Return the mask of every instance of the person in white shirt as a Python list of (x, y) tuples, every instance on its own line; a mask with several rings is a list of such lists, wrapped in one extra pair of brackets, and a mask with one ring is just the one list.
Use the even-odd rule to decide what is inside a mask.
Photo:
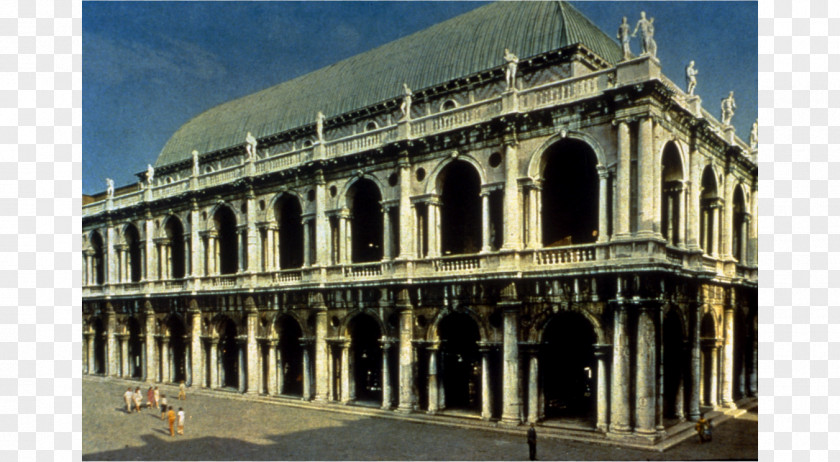
[(185, 434), (184, 433), (185, 413), (182, 407), (179, 410), (177, 414), (178, 421), (178, 428), (177, 433), (181, 435)]

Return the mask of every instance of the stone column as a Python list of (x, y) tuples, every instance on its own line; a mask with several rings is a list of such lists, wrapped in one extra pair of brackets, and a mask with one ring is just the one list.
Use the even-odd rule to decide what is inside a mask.
[[(279, 342), (276, 342), (272, 348), (275, 353), (275, 361), (269, 366), (273, 368), (273, 373), (276, 377), (276, 394), (283, 394), (285, 391), (285, 373), (283, 365), (286, 358), (283, 351), (279, 347)], [(308, 374), (310, 372), (304, 369), (300, 375)]]
[(656, 359), (655, 324), (651, 307), (643, 307), (638, 319), (636, 359), (636, 402), (635, 433), (646, 436), (655, 435), (656, 413)]
[(414, 394), (414, 355), (412, 342), (413, 338), (413, 307), (412, 307), (408, 289), (400, 289), (397, 295), (396, 308), (399, 314), (399, 399), (398, 410), (407, 413), (412, 411), (416, 404), (416, 398)]
[(106, 320), (107, 344), (107, 365), (106, 375), (114, 377), (119, 377), (119, 367), (117, 346), (116, 337), (116, 316), (109, 302), (106, 304), (107, 316)]
[(751, 214), (744, 214), (743, 221), (741, 224), (741, 239), (739, 243), (740, 247), (740, 263), (743, 265), (749, 265), (752, 260), (750, 255), (750, 251), (748, 243), (750, 239), (750, 223), (752, 220)]
[(715, 257), (719, 257), (720, 255), (719, 249), (720, 241), (720, 220), (721, 206), (719, 202), (713, 205), (711, 209), (712, 231), (712, 244), (711, 255)]
[[(310, 357), (310, 352), (311, 340), (308, 339), (301, 342), (303, 354), (303, 369), (302, 373), (303, 377), (303, 400), (312, 400), (312, 369)], [(325, 397), (320, 401), (326, 401), (326, 397)], [(320, 388), (324, 390), (326, 388)]]
[(702, 395), (701, 387), (702, 379), (701, 356), (700, 342), (701, 328), (701, 304), (694, 302), (692, 308), (692, 317), (691, 356), (691, 394), (689, 400), (689, 418), (692, 422), (698, 420), (700, 416), (700, 402)]
[(310, 242), (311, 238), (312, 226), (310, 226), (310, 218), (307, 217), (302, 220), (303, 230), (303, 267), (310, 267), (312, 263), (311, 252), (311, 246)]
[(604, 166), (600, 165), (597, 167), (599, 179), (599, 212), (598, 233), (597, 242), (604, 243), (609, 241), (608, 230), (608, 216), (607, 212), (608, 208), (608, 186), (609, 170)]
[(156, 267), (154, 257), (155, 256), (154, 249), (155, 249), (153, 240), (154, 232), (154, 223), (152, 219), (151, 213), (147, 211), (146, 213), (145, 228), (145, 265), (146, 271), (145, 280), (153, 280), (157, 279)]
[(400, 193), (399, 202), (399, 234), (400, 246), (399, 259), (412, 259), (416, 257), (415, 252), (415, 247), (413, 239), (415, 227), (414, 218), (410, 198), (411, 189), (410, 166), (409, 157), (407, 152), (402, 152), (398, 160)]
[(503, 309), (503, 389), (501, 422), (505, 424), (520, 424), (522, 416), (522, 403), (520, 386), (517, 320), (517, 315), (521, 305), (517, 295), (515, 284), (511, 283), (501, 291), (501, 300), (498, 304)]
[(322, 294), (317, 293), (312, 296), (313, 306), (316, 310), (315, 329), (315, 400), (319, 402), (324, 402), (328, 401), (329, 386), (328, 361), (326, 338), (327, 334), (327, 319), (326, 306), (324, 303)]
[[(199, 214), (197, 202), (193, 199), (190, 215), (190, 233), (189, 237), (190, 247), (189, 245), (190, 253), (189, 258), (191, 259), (190, 266), (190, 276), (195, 278), (201, 276), (204, 271), (204, 267), (201, 249), (201, 238), (199, 234)], [(195, 356), (195, 341), (193, 344), (193, 353)]]
[(248, 297), (245, 302), (247, 317), (246, 321), (247, 325), (247, 348), (246, 352), (247, 360), (247, 394), (259, 394), (260, 390), (260, 379), (259, 354), (256, 338), (257, 328), (257, 311), (252, 297)]
[(490, 350), (488, 345), (483, 345), (478, 348), (481, 354), (482, 364), (482, 371), (481, 394), (482, 401), (481, 416), (482, 420), (490, 420), (492, 416), (492, 396), (490, 386), (489, 358), (488, 357)]
[(689, 154), (690, 158), (689, 162), (690, 168), (690, 180), (687, 184), (687, 189), (688, 201), (686, 210), (686, 214), (688, 218), (688, 231), (686, 239), (688, 248), (692, 250), (697, 250), (701, 247), (700, 238), (700, 216), (701, 212), (700, 205), (700, 195), (701, 181), (700, 177), (702, 168), (702, 158), (696, 148), (692, 147)]
[[(201, 324), (200, 311), (197, 310), (197, 303), (191, 309), (189, 313), (191, 320), (191, 333), (190, 337), (191, 343), (191, 367), (193, 372), (193, 376), (197, 376), (204, 377), (205, 369), (203, 354), (203, 350), (201, 342)], [(198, 381), (194, 377), (189, 386), (197, 386), (204, 381)]]
[(724, 176), (724, 193), (722, 231), (722, 256), (730, 260), (733, 254), (732, 250), (733, 238), (732, 240), (733, 232), (733, 190), (734, 176), (731, 165), (727, 170)]
[(724, 309), (724, 323), (723, 327), (724, 333), (724, 338), (722, 356), (723, 357), (721, 374), (722, 376), (722, 404), (724, 407), (735, 408), (733, 400), (734, 353), (734, 310), (730, 305)]
[(390, 371), (388, 358), (391, 345), (391, 340), (383, 337), (381, 341), (382, 347), (382, 377), (381, 381), (382, 385), (382, 409), (387, 410), (391, 409), (392, 405), (392, 390), (390, 378)]
[(528, 219), (528, 240), (527, 247), (533, 249), (541, 248), (540, 239), (541, 231), (538, 226), (539, 204), (538, 206), (540, 191), (539, 186), (536, 181), (535, 184), (530, 187), (528, 194), (528, 207), (529, 211), (527, 219)]
[(427, 233), (428, 247), (428, 256), (431, 258), (435, 258), (440, 257), (441, 253), (440, 230), (440, 203), (438, 199), (434, 198), (428, 202), (427, 223), (428, 229)]
[(626, 121), (620, 121), (618, 124), (618, 135), (617, 150), (618, 154), (616, 200), (616, 222), (614, 228), (617, 236), (625, 236), (630, 234), (630, 172), (631, 168), (630, 143), (630, 137), (629, 128)]
[(118, 263), (116, 253), (116, 231), (111, 222), (109, 220), (106, 234), (107, 238), (106, 246), (107, 248), (106, 256), (107, 254), (106, 273), (107, 277), (106, 282), (108, 284), (113, 284), (117, 282), (118, 276)]
[(162, 373), (161, 378), (161, 382), (167, 383), (171, 382), (170, 369), (170, 354), (169, 341), (170, 339), (168, 335), (166, 335), (161, 337), (161, 369)]
[(440, 346), (440, 342), (436, 342), (428, 346), (429, 357), (428, 380), (428, 414), (434, 414), (438, 412), (439, 406), (438, 381), (437, 358)]
[(758, 390), (757, 386), (758, 376), (758, 345), (757, 332), (752, 332), (752, 349), (750, 378), (748, 386), (748, 392), (750, 397), (756, 397)]
[(120, 357), (121, 361), (120, 372), (117, 376), (124, 377), (129, 377), (128, 370), (128, 344), (126, 340), (126, 334), (116, 334), (118, 340), (120, 352)]
[(639, 232), (650, 234), (657, 231), (656, 223), (661, 219), (655, 215), (655, 203), (659, 202), (660, 198), (655, 196), (656, 182), (658, 177), (657, 170), (657, 164), (653, 150), (653, 120), (649, 117), (643, 117), (639, 122), (638, 133), (639, 183)]
[(266, 247), (266, 267), (267, 271), (275, 271), (279, 269), (279, 240), (275, 240), (277, 232), (277, 225), (271, 225), (266, 228), (266, 238), (267, 242)]
[(338, 231), (339, 233), (338, 264), (351, 264), (352, 243), (349, 238), (351, 230), (351, 223), (349, 211), (350, 210), (344, 209), (338, 214)]
[(709, 404), (714, 407), (717, 407), (719, 403), (718, 396), (719, 369), (718, 364), (719, 346), (717, 342), (710, 350), (711, 373), (710, 384), (710, 399)]
[(161, 378), (158, 372), (155, 350), (155, 323), (154, 312), (150, 301), (146, 301), (144, 305), (145, 325), (145, 333), (146, 369), (150, 379), (160, 383)]
[(215, 338), (211, 338), (209, 342), (210, 348), (209, 354), (210, 360), (210, 387), (216, 390), (220, 386), (219, 382), (218, 365), (218, 345), (219, 339)]
[(241, 273), (245, 271), (245, 268), (247, 264), (246, 258), (247, 258), (246, 252), (247, 248), (247, 224), (238, 227), (236, 237), (237, 235), (237, 273)]
[(346, 340), (340, 344), (341, 351), (340, 380), (341, 380), (340, 401), (345, 404), (349, 402), (351, 398), (350, 393), (350, 375), (349, 346), (350, 348), (349, 340)]
[(611, 382), (610, 432), (625, 433), (630, 431), (630, 403), (629, 382), (631, 378), (630, 363), (630, 349), (627, 328), (627, 307), (624, 301), (620, 299), (616, 302), (614, 315), (613, 360)]
[(508, 250), (513, 250), (520, 249), (522, 244), (521, 230), (522, 222), (521, 209), (519, 204), (520, 198), (518, 186), (519, 169), (518, 146), (514, 137), (506, 136), (504, 144), (505, 148), (504, 162), (505, 164), (505, 175), (503, 205), (503, 220), (504, 236), (503, 249)]
[(96, 334), (92, 332), (88, 334), (88, 342), (87, 346), (88, 372), (90, 374), (96, 374), (96, 359), (95, 350), (96, 338)]
[(326, 200), (325, 193), (325, 182), (322, 171), (318, 170), (315, 175), (316, 207), (315, 226), (314, 226), (316, 250), (316, 255), (313, 256), (312, 260), (315, 264), (323, 266), (329, 264), (330, 253), (329, 242), (329, 221), (326, 216), (325, 211)]
[(281, 372), (283, 366), (278, 366), (278, 358), (277, 351), (279, 342), (276, 340), (269, 340), (268, 345), (268, 394), (272, 396), (278, 395), (282, 392), (278, 383), (278, 376)]
[(750, 231), (749, 236), (749, 242), (750, 256), (749, 263), (753, 266), (758, 266), (758, 210), (757, 205), (758, 201), (757, 184), (754, 184), (749, 200), (749, 205), (751, 208), (750, 214), (752, 218), (749, 227)]
[(594, 346), (597, 363), (597, 422), (596, 426), (599, 431), (604, 432), (608, 432), (609, 418), (608, 395), (608, 364), (610, 359), (611, 345), (594, 344)]
[(528, 394), (528, 417), (527, 419), (529, 423), (536, 423), (539, 419), (540, 414), (539, 403), (539, 394), (538, 389), (539, 385), (538, 362), (538, 345), (534, 344), (528, 352), (529, 354), (529, 371)]
[(491, 251), (490, 232), (490, 191), (481, 191), (480, 195), (482, 203), (482, 245), (481, 252), (486, 253)]
[(389, 260), (393, 259), (392, 246), (392, 229), (390, 217), (390, 211), (388, 207), (382, 205), (381, 211), (383, 218), (383, 260)]
[(192, 376), (192, 352), (191, 335), (184, 335), (185, 349), (185, 386), (191, 387), (193, 379)]
[(248, 377), (247, 362), (248, 336), (240, 336), (236, 338), (238, 350), (238, 359), (237, 364), (238, 368), (238, 392), (244, 394), (248, 389), (248, 382), (247, 384)]
[(676, 205), (677, 209), (677, 218), (678, 224), (674, 236), (675, 243), (680, 246), (684, 246), (685, 242), (686, 218), (685, 219), (686, 211), (685, 203), (686, 201), (686, 187), (684, 185), (678, 189), (677, 195), (678, 194)]
[(255, 196), (253, 190), (249, 189), (246, 195), (246, 217), (247, 221), (245, 254), (247, 258), (247, 270), (252, 273), (259, 271), (258, 236), (256, 225), (256, 213)]
[(91, 359), (92, 355), (88, 352), (91, 348), (90, 345), (92, 344), (91, 339), (92, 334), (85, 332), (83, 335), (83, 343), (82, 354), (83, 352), (82, 364), (83, 374), (90, 374), (92, 369), (89, 365), (92, 363)]

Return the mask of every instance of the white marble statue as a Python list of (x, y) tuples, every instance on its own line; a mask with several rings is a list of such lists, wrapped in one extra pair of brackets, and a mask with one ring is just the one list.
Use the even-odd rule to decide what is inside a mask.
[(736, 107), (735, 101), (733, 96), (734, 92), (730, 90), (728, 97), (724, 98), (721, 103), (721, 122), (725, 125), (731, 125), (731, 119), (733, 118)]
[(515, 87), (515, 81), (518, 65), (518, 57), (514, 54), (510, 52), (508, 48), (505, 48), (504, 53), (504, 58), (506, 62), (506, 69), (505, 74), (506, 84), (507, 90), (513, 90)]
[(110, 178), (106, 178), (106, 190), (107, 198), (113, 198), (114, 194), (114, 181)]
[(750, 134), (750, 138), (749, 140), (751, 149), (755, 149), (757, 148), (758, 138), (758, 121), (756, 120), (753, 124), (751, 128)]
[(623, 55), (623, 59), (628, 59), (632, 56), (630, 49), (630, 34), (629, 25), (626, 16), (622, 18), (622, 22), (619, 27), (617, 37), (620, 41), (622, 45)]
[(147, 183), (151, 186), (153, 182), (154, 178), (154, 169), (152, 165), (151, 164), (147, 164), (147, 172), (146, 177)]
[(402, 115), (402, 119), (406, 120), (410, 119), (411, 106), (412, 102), (412, 92), (405, 82), (403, 85), (404, 93), (403, 99), (401, 104), (400, 109)]
[(199, 154), (197, 150), (193, 150), (191, 154), (192, 154), (193, 168), (193, 175), (198, 176), (200, 171), (199, 168)]
[(696, 76), (698, 73), (694, 66), (694, 61), (692, 60), (686, 68), (685, 73), (687, 89), (688, 94), (692, 96), (694, 95), (694, 90), (696, 86), (697, 82)]
[(319, 143), (323, 143), (324, 140), (323, 133), (325, 117), (323, 113), (320, 110), (317, 114), (316, 127), (316, 131)]
[(246, 160), (249, 161), (256, 159), (257, 147), (257, 141), (255, 137), (250, 133), (252, 132), (247, 132), (246, 139)]
[(640, 41), (643, 55), (649, 55), (655, 58), (656, 56), (656, 44), (653, 37), (654, 35), (654, 25), (653, 27), (654, 18), (647, 19), (644, 11), (641, 12), (641, 17), (637, 23), (631, 37), (636, 37), (637, 32), (641, 31)]

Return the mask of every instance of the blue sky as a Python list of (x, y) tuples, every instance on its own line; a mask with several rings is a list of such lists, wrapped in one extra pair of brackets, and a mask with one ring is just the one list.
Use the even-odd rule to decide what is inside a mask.
[[(185, 122), (207, 109), (339, 61), (479, 7), (483, 2), (83, 2), (83, 193), (92, 194), (105, 190), (105, 177), (113, 178), (118, 187), (138, 181), (135, 175), (154, 162), (169, 137)], [(571, 2), (609, 35), (614, 36), (623, 15), (634, 25), (642, 9), (655, 18), (658, 53), (665, 75), (684, 87), (684, 66), (693, 59), (699, 72), (696, 92), (709, 112), (718, 117), (720, 100), (734, 89), (737, 108), (733, 122), (740, 137), (747, 140), (751, 124), (757, 118), (757, 2)], [(634, 53), (640, 52), (637, 39), (631, 45)]]

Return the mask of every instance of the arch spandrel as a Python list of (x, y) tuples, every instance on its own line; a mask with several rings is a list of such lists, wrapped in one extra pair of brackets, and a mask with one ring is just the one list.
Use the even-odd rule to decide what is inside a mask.
[(217, 339), (220, 338), (223, 333), (222, 329), (228, 320), (233, 324), (236, 336), (240, 335), (242, 330), (240, 316), (238, 316), (233, 313), (217, 313), (210, 321), (211, 329), (210, 333), (212, 337)]
[(546, 140), (530, 154), (530, 158), (527, 169), (527, 176), (533, 180), (540, 180), (547, 161), (546, 154), (553, 145), (567, 139), (583, 142), (592, 150), (596, 157), (596, 165), (607, 165), (606, 158), (606, 153), (597, 138), (592, 136), (587, 133), (578, 131), (568, 131), (555, 134)]
[(379, 177), (371, 173), (362, 173), (364, 174), (354, 176), (346, 181), (339, 192), (334, 199), (336, 205), (340, 205), (343, 207), (351, 208), (352, 197), (350, 193), (354, 186), (361, 181), (366, 180), (372, 181), (378, 190), (381, 199), (384, 199), (384, 193), (386, 190), (386, 186)]
[(293, 189), (288, 189), (278, 192), (272, 196), (263, 213), (264, 221), (271, 222), (275, 222), (281, 217), (277, 216), (276, 209), (278, 205), (288, 198), (292, 200), (297, 200), (301, 211), (303, 212), (305, 205), (304, 197), (297, 191)]

